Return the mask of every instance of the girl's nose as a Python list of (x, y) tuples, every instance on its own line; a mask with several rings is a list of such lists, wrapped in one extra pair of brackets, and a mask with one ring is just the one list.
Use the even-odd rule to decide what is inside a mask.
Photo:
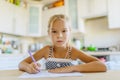
[(63, 34), (60, 32), (58, 35), (58, 37), (63, 37)]

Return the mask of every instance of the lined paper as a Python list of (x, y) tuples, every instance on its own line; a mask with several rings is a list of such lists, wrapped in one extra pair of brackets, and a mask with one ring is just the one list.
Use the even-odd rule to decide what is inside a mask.
[(68, 73), (50, 73), (47, 71), (43, 70), (38, 73), (36, 74), (31, 74), (24, 72), (21, 76), (20, 74), (19, 78), (34, 78), (47, 77), (57, 77), (70, 76), (80, 76), (84, 75), (78, 72)]

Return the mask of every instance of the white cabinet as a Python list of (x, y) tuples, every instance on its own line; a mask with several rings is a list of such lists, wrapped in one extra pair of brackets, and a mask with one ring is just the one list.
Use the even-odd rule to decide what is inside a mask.
[(43, 21), (41, 21), (42, 17), (41, 19), (42, 15), (42, 5), (40, 4), (30, 4), (29, 9), (29, 21), (28, 25), (29, 23), (28, 28), (28, 34), (26, 35), (31, 36), (37, 37), (41, 36), (41, 30), (42, 26), (41, 22)]
[(95, 16), (100, 15), (102, 15), (100, 16), (104, 15), (102, 16), (107, 15), (107, 0), (88, 0), (88, 11), (89, 13), (87, 14), (92, 15), (97, 15)]
[(77, 3), (78, 0), (68, 0), (68, 10), (69, 16), (71, 20), (71, 25), (73, 26), (71, 26), (73, 30), (77, 30), (79, 28), (78, 25), (78, 17), (76, 16), (78, 16)]
[(7, 33), (13, 33), (13, 27), (12, 29), (13, 25), (13, 8), (10, 3), (8, 3), (3, 0), (0, 2), (0, 32)]
[(120, 0), (108, 0), (108, 19), (109, 27), (110, 29), (115, 28), (120, 28), (120, 7), (119, 9), (120, 5)]
[(77, 0), (77, 6), (78, 10), (77, 8), (78, 12), (78, 17), (77, 15), (78, 21), (78, 28), (80, 32), (85, 32), (85, 27), (84, 29), (85, 24), (85, 20), (90, 18), (94, 18), (104, 16), (108, 15), (107, 14), (107, 0)]
[(13, 55), (9, 54), (1, 54), (0, 57), (0, 64), (1, 62), (0, 66), (0, 70), (5, 70), (18, 69), (18, 67), (19, 63), (26, 57), (22, 54), (11, 54)]
[(85, 16), (88, 15), (88, 0), (78, 0), (78, 5), (77, 3), (78, 7), (78, 15), (80, 18)]
[(59, 7), (58, 7), (45, 10), (42, 12), (42, 35), (48, 35), (47, 30), (48, 32), (48, 25), (50, 17), (56, 14), (65, 14), (65, 7), (63, 6)]
[(85, 18), (92, 18), (96, 17), (105, 16), (107, 15), (107, 0), (78, 0), (78, 9), (80, 17)]
[(3, 1), (0, 2), (0, 32), (11, 34), (20, 35), (24, 35), (25, 36), (27, 31), (26, 28), (27, 28), (27, 24), (28, 20), (26, 19), (28, 18), (27, 15), (28, 17), (27, 11), (28, 10), (22, 7), (19, 7), (3, 0)]
[(81, 23), (81, 19), (79, 21), (79, 10), (78, 12), (79, 6), (78, 8), (79, 3), (78, 5), (79, 0), (65, 0), (65, 11), (66, 13), (65, 14), (69, 17), (71, 21), (71, 26), (73, 34), (75, 32), (76, 33), (77, 32), (81, 32), (80, 27), (81, 29), (81, 24), (79, 26), (79, 23)]
[(14, 18), (13, 22), (14, 20), (14, 26), (13, 24), (14, 30), (14, 34), (19, 35), (26, 36), (27, 34), (27, 30), (28, 24), (27, 26), (28, 22), (28, 14), (27, 9), (21, 7), (17, 7), (17, 5), (14, 9), (14, 15), (13, 20)]

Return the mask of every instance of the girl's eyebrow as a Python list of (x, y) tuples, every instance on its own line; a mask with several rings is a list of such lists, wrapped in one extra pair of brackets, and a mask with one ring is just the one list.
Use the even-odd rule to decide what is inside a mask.
[(69, 29), (67, 28), (63, 28), (63, 30), (65, 29)]
[[(53, 28), (49, 29), (52, 31), (56, 31), (58, 29)], [(61, 30), (69, 30), (67, 29), (69, 28), (65, 27)]]
[[(57, 30), (55, 28), (51, 28), (51, 30)], [(67, 28), (62, 28), (65, 29), (69, 29)]]
[(56, 30), (53, 28), (51, 28), (51, 30)]

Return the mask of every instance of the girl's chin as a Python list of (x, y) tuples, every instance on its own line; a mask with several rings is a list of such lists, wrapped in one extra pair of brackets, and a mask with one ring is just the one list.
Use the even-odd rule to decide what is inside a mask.
[(64, 47), (66, 45), (64, 44), (57, 44), (54, 46), (59, 47)]

